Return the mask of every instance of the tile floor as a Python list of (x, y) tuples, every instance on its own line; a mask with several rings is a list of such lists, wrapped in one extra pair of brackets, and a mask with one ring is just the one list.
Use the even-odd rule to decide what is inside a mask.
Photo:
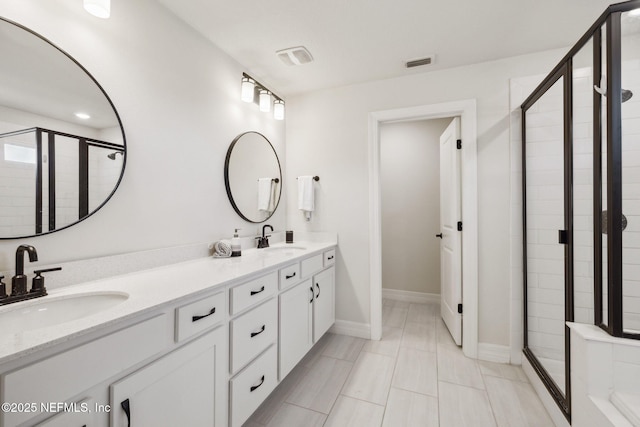
[(314, 426), (337, 427), (414, 427), (554, 427), (552, 422), (520, 367), (468, 359), (454, 343), (439, 315), (439, 306), (435, 304), (417, 304), (388, 300), (383, 300), (383, 337), (380, 342), (327, 333), (246, 422), (244, 427), (307, 427)]

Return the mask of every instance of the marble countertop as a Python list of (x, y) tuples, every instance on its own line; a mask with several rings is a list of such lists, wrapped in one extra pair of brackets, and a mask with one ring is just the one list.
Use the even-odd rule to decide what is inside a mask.
[(19, 331), (5, 330), (0, 325), (0, 364), (15, 360), (19, 358), (144, 314), (169, 304), (176, 303), (183, 299), (230, 285), (258, 276), (263, 272), (274, 270), (295, 260), (319, 253), (337, 245), (336, 238), (322, 241), (298, 241), (292, 245), (281, 243), (273, 244), (272, 248), (291, 246), (305, 248), (294, 250), (276, 250), (253, 249), (243, 250), (241, 257), (229, 258), (218, 258), (208, 257), (126, 274), (52, 290), (46, 297), (12, 304), (0, 308), (0, 323), (4, 312), (23, 309), (50, 299), (68, 298), (79, 294), (108, 292), (129, 294), (128, 299), (112, 307), (79, 319), (43, 328)]

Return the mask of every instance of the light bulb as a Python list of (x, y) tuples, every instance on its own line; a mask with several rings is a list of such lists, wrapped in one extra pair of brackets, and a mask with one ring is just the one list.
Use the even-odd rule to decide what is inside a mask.
[(265, 112), (269, 112), (271, 109), (271, 95), (269, 91), (264, 89), (260, 89), (259, 101), (260, 111)]
[(285, 108), (284, 101), (277, 99), (274, 103), (274, 119), (279, 120), (283, 120), (284, 118)]
[(243, 77), (242, 81), (241, 90), (241, 100), (245, 102), (249, 103), (253, 102), (254, 97), (255, 81), (247, 77)]

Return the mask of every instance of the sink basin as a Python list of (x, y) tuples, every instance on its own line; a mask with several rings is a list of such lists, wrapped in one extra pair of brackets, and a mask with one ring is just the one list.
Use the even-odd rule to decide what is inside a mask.
[(109, 292), (102, 292), (98, 293), (89, 293), (50, 298), (46, 297), (38, 300), (21, 303), (17, 303), (15, 308), (8, 306), (8, 310), (0, 312), (0, 324), (5, 332), (15, 332), (33, 330), (57, 325), (89, 316), (113, 307), (127, 300), (129, 295), (125, 293)]
[(264, 251), (269, 252), (290, 253), (294, 253), (300, 251), (306, 250), (307, 248), (306, 247), (298, 246), (292, 246), (288, 245), (286, 246), (276, 246), (263, 249)]

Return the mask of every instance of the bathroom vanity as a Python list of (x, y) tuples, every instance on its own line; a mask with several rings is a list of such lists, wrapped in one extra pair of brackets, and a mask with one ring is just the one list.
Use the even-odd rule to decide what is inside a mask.
[[(1, 308), (0, 320), (3, 324), (0, 343), (0, 389), (3, 405), (0, 424), (5, 427), (38, 425), (43, 426), (241, 426), (334, 322), (336, 239), (274, 245), (270, 248), (244, 250), (242, 257), (224, 259), (204, 258), (55, 290), (46, 297)], [(40, 308), (46, 317), (38, 318)], [(82, 313), (88, 306), (90, 313)]]

